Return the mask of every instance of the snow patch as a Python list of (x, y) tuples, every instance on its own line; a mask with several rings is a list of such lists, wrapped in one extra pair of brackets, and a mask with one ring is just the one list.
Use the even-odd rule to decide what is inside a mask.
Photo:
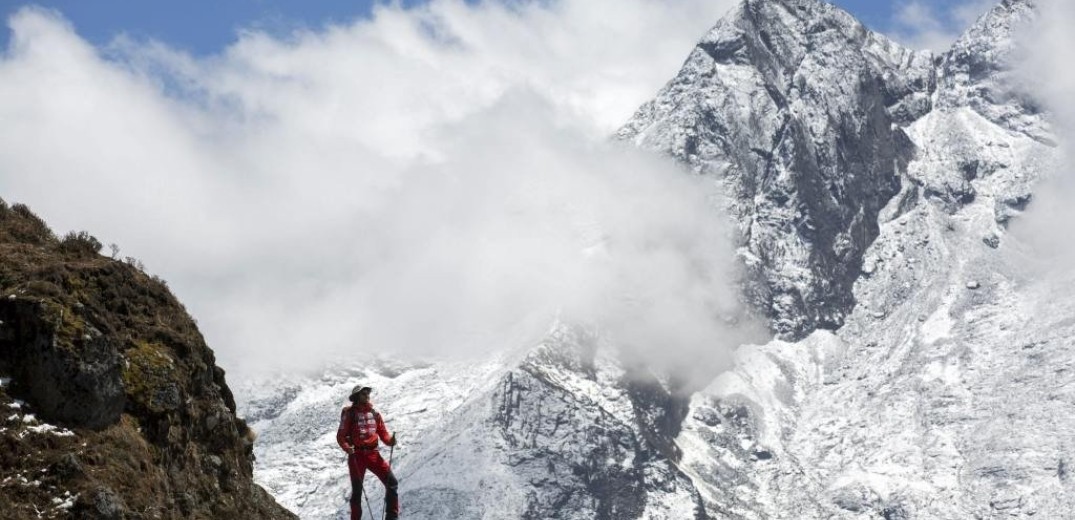
[(958, 364), (938, 361), (934, 361), (926, 366), (920, 378), (925, 382), (939, 381), (947, 385), (954, 386), (959, 384), (961, 380), (961, 371)]
[(943, 303), (938, 307), (922, 325), (920, 329), (922, 341), (927, 344), (933, 344), (939, 340), (950, 336), (953, 328), (954, 322), (950, 314), (954, 297), (950, 292), (945, 298)]
[(53, 497), (51, 501), (55, 509), (66, 510), (73, 507), (78, 497), (78, 494), (72, 494), (68, 491), (65, 491), (62, 497)]
[(27, 431), (39, 434), (50, 434), (62, 437), (71, 437), (75, 436), (75, 432), (47, 423), (43, 423), (35, 426), (30, 426), (25, 429)]

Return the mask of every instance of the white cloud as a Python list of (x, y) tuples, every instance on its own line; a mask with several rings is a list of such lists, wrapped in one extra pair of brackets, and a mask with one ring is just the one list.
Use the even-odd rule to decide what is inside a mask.
[(1049, 113), (1059, 148), (1059, 158), (1057, 170), (1037, 187), (1026, 215), (1014, 223), (1013, 230), (1018, 236), (1028, 239), (1035, 252), (1034, 258), (1044, 261), (1048, 270), (1065, 278), (1075, 277), (1075, 244), (1070, 237), (1071, 222), (1075, 222), (1075, 150), (1071, 149), (1075, 133), (1075, 73), (1070, 66), (1067, 51), (1075, 48), (1075, 34), (1070, 30), (1075, 24), (1075, 4), (1064, 0), (1046, 0), (1038, 3), (1040, 14), (1037, 20), (1022, 36), (1023, 48), (1017, 62), (1018, 70), (1025, 86)]
[(941, 52), (946, 51), (958, 37), (982, 15), (996, 5), (996, 0), (965, 0), (957, 3), (940, 6), (927, 0), (910, 0), (896, 4), (893, 24), (888, 34), (898, 41), (913, 48)]
[(731, 1), (585, 0), (468, 4), (457, 0), (437, 0), (422, 8), (379, 7), (371, 20), (278, 38), (251, 31), (220, 55), (198, 60), (159, 43), (119, 39), (106, 50), (87, 45), (57, 13), (23, 8), (8, 21), (15, 33), (0, 70), (0, 195), (29, 205), (60, 231), (83, 228), (143, 259), (151, 271), (164, 276), (193, 313), (225, 368), (310, 367), (334, 355), (376, 352), (471, 353), (533, 339), (555, 313), (596, 324), (639, 347), (719, 357), (720, 348), (744, 338), (717, 318), (734, 306), (724, 217), (714, 209), (710, 187), (662, 161), (606, 142), (605, 137), (673, 75), (693, 44), (723, 13)]

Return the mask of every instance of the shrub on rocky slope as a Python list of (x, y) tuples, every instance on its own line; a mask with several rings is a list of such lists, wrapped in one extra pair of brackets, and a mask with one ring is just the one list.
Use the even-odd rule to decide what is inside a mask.
[(87, 233), (70, 234), (60, 240), (25, 205), (0, 203), (0, 518), (259, 518), (295, 518), (252, 481), (252, 431), (235, 414), (235, 403), (224, 374), (190, 316), (161, 280), (147, 275), (136, 266), (99, 255), (100, 243)]

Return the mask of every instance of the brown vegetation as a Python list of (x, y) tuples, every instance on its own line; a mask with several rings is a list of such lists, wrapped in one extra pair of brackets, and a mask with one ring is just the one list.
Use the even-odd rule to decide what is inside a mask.
[(293, 518), (252, 481), (252, 432), (235, 414), (235, 403), (221, 370), (191, 317), (160, 280), (143, 273), (137, 261), (122, 262), (100, 255), (101, 243), (87, 232), (71, 233), (59, 240), (26, 206), (0, 203), (0, 379), (0, 519), (33, 518)]

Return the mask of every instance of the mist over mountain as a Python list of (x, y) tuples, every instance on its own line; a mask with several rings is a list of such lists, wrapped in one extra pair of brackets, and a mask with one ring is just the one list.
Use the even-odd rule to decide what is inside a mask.
[[(337, 359), (391, 352), (481, 358), (566, 306), (606, 312), (605, 323), (633, 324), (639, 314), (622, 304), (623, 316), (580, 303), (588, 299), (635, 301), (664, 309), (654, 314), (671, 318), (720, 292), (671, 290), (675, 284), (720, 285), (730, 278), (719, 275), (735, 258), (720, 229), (728, 229), (724, 215), (705, 203), (711, 189), (672, 173), (678, 167), (608, 143), (606, 136), (673, 73), (682, 54), (733, 2), (702, 0), (577, 0), (510, 3), (437, 0), (417, 6), (382, 5), (368, 18), (280, 35), (249, 28), (217, 56), (196, 57), (158, 42), (124, 34), (100, 49), (87, 43), (61, 13), (28, 6), (10, 17), (11, 45), (0, 58), (0, 115), (18, 124), (0, 126), (0, 186), (6, 199), (29, 204), (61, 233), (86, 229), (164, 278), (195, 315), (225, 369), (253, 375), (271, 369), (317, 369)], [(670, 318), (667, 334), (718, 328), (693, 319), (691, 327), (676, 327)], [(678, 281), (649, 274), (666, 267), (682, 274)]]
[[(331, 443), (323, 437), (349, 384), (370, 383), (380, 407), (412, 441), (396, 452), (405, 507), (416, 517), (503, 518), (952, 518), (1063, 517), (1075, 507), (1070, 498), (1072, 368), (1071, 278), (1043, 273), (1036, 243), (1023, 231), (1037, 220), (1038, 190), (1064, 180), (1063, 98), (1034, 87), (1026, 54), (1047, 55), (1032, 41), (1063, 23), (1051, 4), (1006, 0), (985, 14), (945, 52), (913, 51), (867, 29), (845, 12), (817, 0), (743, 0), (698, 42), (678, 74), (620, 129), (616, 138), (670, 158), (721, 189), (717, 203), (734, 218), (741, 296), (779, 338), (735, 350), (734, 366), (700, 388), (624, 355), (617, 341), (596, 328), (561, 320), (550, 324), (543, 340), (518, 344), (483, 363), (423, 363), (389, 359), (341, 367), (317, 378), (289, 377), (246, 385), (240, 406), (265, 435), (259, 449), (259, 479), (305, 518), (338, 515), (347, 492)], [(301, 484), (284, 476), (284, 466), (301, 459)], [(659, 339), (644, 351), (661, 357)]]
[[(0, 113), (24, 124), (0, 127), (0, 169), (29, 173), (0, 177), (15, 194), (80, 194), (43, 205), (69, 227), (125, 223), (121, 243), (145, 244), (202, 321), (209, 341), (161, 279), (148, 276), (138, 260), (105, 259), (98, 239), (83, 233), (58, 238), (24, 206), (1, 204), (0, 403), (14, 411), (0, 430), (6, 446), (0, 503), (24, 513), (47, 502), (50, 517), (138, 518), (148, 515), (289, 517), (264, 491), (301, 518), (346, 518), (351, 486), (335, 434), (341, 406), (355, 384), (373, 387), (373, 402), (402, 441), (391, 453), (406, 518), (565, 519), (863, 519), (1066, 518), (1075, 508), (1071, 471), (1075, 441), (1075, 249), (1071, 244), (1073, 80), (1066, 63), (1075, 11), (1060, 0), (1002, 0), (942, 51), (915, 50), (867, 28), (845, 11), (820, 0), (673, 1), (675, 9), (649, 0), (572, 0), (510, 4), (436, 1), (412, 10), (385, 5), (369, 20), (280, 39), (253, 30), (220, 56), (198, 59), (160, 44), (119, 37), (107, 51), (91, 47), (56, 13), (28, 7), (12, 17), (13, 45), (0, 60)], [(680, 45), (689, 50), (679, 71), (658, 68)], [(225, 380), (209, 344), (243, 375)], [(379, 504), (381, 487), (367, 478), (369, 500)]]

